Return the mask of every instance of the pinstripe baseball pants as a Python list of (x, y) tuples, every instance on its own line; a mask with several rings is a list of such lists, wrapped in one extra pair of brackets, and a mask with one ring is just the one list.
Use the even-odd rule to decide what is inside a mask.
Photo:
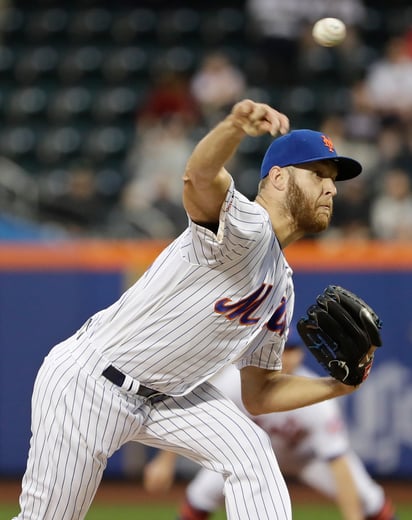
[(225, 478), (224, 492), (228, 520), (291, 520), (290, 498), (267, 435), (209, 383), (204, 383), (185, 396), (167, 398), (154, 404), (139, 396), (125, 392), (103, 377), (104, 361), (88, 348), (79, 353), (71, 338), (55, 347), (46, 358), (36, 378), (32, 401), (32, 434), (26, 472), (23, 478), (20, 500), (21, 513), (15, 519), (22, 520), (80, 520), (84, 518), (93, 500), (109, 457), (126, 442), (135, 441), (162, 449), (170, 449), (197, 462), (205, 467), (222, 473)]

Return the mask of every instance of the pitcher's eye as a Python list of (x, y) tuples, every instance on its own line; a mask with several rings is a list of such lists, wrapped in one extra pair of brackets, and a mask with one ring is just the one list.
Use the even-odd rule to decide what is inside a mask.
[(332, 174), (323, 170), (313, 170), (313, 172), (317, 177), (322, 179), (329, 178), (334, 182), (336, 181), (337, 174)]

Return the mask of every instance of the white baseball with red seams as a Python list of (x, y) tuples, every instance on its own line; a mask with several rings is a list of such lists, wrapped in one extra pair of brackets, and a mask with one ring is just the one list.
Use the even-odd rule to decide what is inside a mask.
[(344, 22), (336, 18), (329, 17), (318, 20), (314, 25), (312, 31), (312, 35), (315, 41), (320, 45), (326, 47), (331, 47), (336, 46), (342, 43), (346, 36), (346, 27)]

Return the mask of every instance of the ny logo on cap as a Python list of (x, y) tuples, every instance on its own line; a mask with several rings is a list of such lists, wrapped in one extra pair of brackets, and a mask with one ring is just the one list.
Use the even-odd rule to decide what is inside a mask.
[(330, 152), (334, 152), (334, 146), (332, 140), (325, 135), (322, 135), (322, 139), (324, 144), (329, 150)]

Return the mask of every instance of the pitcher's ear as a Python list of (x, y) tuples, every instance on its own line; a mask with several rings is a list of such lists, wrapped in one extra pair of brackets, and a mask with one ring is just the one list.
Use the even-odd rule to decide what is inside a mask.
[(288, 168), (282, 168), (278, 166), (273, 166), (268, 174), (270, 184), (277, 189), (282, 191), (286, 189), (289, 175), (289, 171)]

